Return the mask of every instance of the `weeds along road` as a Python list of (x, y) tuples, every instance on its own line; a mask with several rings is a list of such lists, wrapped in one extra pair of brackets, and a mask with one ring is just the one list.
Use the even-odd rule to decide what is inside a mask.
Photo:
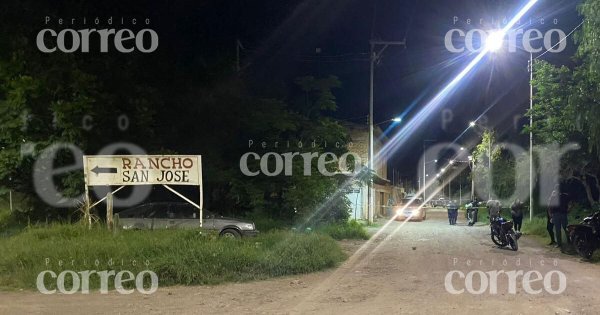
[[(518, 252), (495, 247), (489, 237), (489, 228), (483, 225), (467, 227), (462, 216), (457, 226), (448, 226), (444, 210), (429, 211), (426, 222), (392, 222), (368, 242), (344, 242), (344, 246), (352, 253), (350, 258), (336, 270), (248, 283), (190, 287), (166, 287), (147, 297), (139, 294), (120, 295), (115, 292), (107, 294), (42, 295), (36, 292), (0, 292), (0, 314), (42, 313), (61, 314), (82, 313), (99, 314), (312, 314), (598, 314), (600, 307), (600, 266), (581, 261), (576, 257), (560, 254), (557, 250), (544, 247), (525, 236), (520, 239), (520, 248)], [(542, 290), (537, 294), (525, 292), (521, 275), (516, 278), (515, 294), (511, 293), (508, 276), (499, 274), (497, 284), (497, 293), (491, 294), (489, 276), (482, 282), (477, 274), (473, 278), (472, 290), (479, 290), (484, 282), (485, 293), (473, 294), (466, 291), (460, 294), (449, 294), (444, 281), (448, 273), (455, 270), (467, 275), (498, 270), (511, 271), (538, 271), (543, 276), (552, 273), (550, 291), (560, 289), (558, 271), (565, 275), (566, 287), (561, 294), (552, 294), (543, 288), (544, 279), (531, 283), (531, 290)], [(451, 289), (464, 290), (468, 282), (455, 272)]]

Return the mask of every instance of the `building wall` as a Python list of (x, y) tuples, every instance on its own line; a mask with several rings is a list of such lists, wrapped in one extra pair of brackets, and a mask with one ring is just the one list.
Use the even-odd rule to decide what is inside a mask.
[[(348, 149), (360, 157), (362, 165), (368, 165), (368, 148), (369, 138), (368, 125), (347, 124), (348, 131), (352, 139), (352, 147)], [(351, 218), (364, 219), (368, 219), (368, 189), (367, 185), (361, 185), (357, 183), (347, 192), (347, 196), (351, 203), (352, 210), (351, 214)], [(374, 184), (374, 217), (384, 217), (389, 215), (390, 211), (389, 200), (392, 195), (392, 186), (388, 183), (386, 184)], [(374, 166), (375, 172), (381, 179), (389, 181), (387, 169), (387, 158), (380, 158)], [(374, 133), (374, 153), (376, 156), (387, 140), (386, 138), (380, 138), (382, 133), (379, 128), (375, 128)]]

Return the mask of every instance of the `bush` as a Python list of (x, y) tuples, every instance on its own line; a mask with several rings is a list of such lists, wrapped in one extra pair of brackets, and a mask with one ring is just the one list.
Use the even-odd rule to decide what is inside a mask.
[(317, 230), (323, 233), (328, 235), (337, 240), (348, 239), (369, 239), (369, 236), (366, 230), (362, 224), (355, 220), (352, 220), (342, 224), (336, 224), (328, 225), (318, 228)]
[[(312, 272), (335, 266), (345, 259), (345, 255), (337, 243), (329, 236), (317, 233), (303, 234), (288, 232), (265, 233), (255, 238), (236, 240), (220, 238), (195, 230), (121, 231), (115, 235), (105, 229), (95, 228), (89, 230), (81, 226), (63, 224), (42, 228), (38, 227), (28, 228), (22, 233), (6, 239), (0, 239), (0, 288), (35, 288), (37, 275), (42, 271), (49, 270), (59, 273), (64, 270), (82, 271), (87, 270), (116, 270), (128, 270), (136, 274), (144, 270), (151, 270), (159, 276), (159, 286), (213, 284), (229, 281), (244, 281), (292, 274)], [(90, 276), (90, 289), (99, 289), (99, 276)], [(53, 289), (51, 281), (47, 281), (47, 289)]]

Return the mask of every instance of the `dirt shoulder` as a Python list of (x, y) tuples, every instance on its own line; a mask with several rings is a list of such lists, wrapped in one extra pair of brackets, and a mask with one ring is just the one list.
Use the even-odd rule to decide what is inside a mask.
[[(251, 314), (438, 314), (450, 311), (463, 314), (596, 314), (600, 301), (600, 270), (597, 266), (539, 245), (538, 241), (523, 237), (520, 241), (520, 250), (516, 252), (495, 247), (489, 238), (489, 229), (485, 226), (468, 227), (461, 220), (457, 226), (448, 226), (444, 212), (430, 212), (425, 222), (392, 222), (367, 242), (343, 242), (343, 247), (354, 254), (336, 270), (247, 283), (238, 283), (215, 286), (176, 287), (160, 288), (155, 294), (148, 296), (138, 294), (122, 295), (112, 292), (108, 294), (42, 295), (36, 292), (0, 292), (0, 314), (33, 313), (78, 313), (101, 314), (111, 313), (158, 314), (172, 313), (185, 314), (223, 314), (228, 313)], [(543, 275), (559, 271), (566, 276), (566, 288), (561, 294), (552, 294), (543, 289), (543, 281), (539, 281), (531, 286), (542, 291), (538, 294), (528, 294), (520, 281), (516, 281), (516, 294), (510, 293), (508, 277), (498, 277), (497, 294), (472, 294), (465, 291), (460, 294), (449, 294), (445, 280), (449, 272), (485, 272), (498, 271), (536, 271)], [(450, 281), (456, 290), (465, 289), (465, 280), (457, 276)], [(557, 291), (559, 281), (555, 278), (549, 282)], [(481, 283), (476, 275), (474, 287), (478, 288)]]

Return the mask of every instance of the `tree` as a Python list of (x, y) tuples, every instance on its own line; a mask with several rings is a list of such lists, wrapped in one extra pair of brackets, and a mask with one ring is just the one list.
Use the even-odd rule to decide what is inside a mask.
[[(574, 180), (584, 187), (588, 201), (592, 206), (598, 203), (600, 195), (600, 150), (600, 92), (597, 87), (600, 82), (600, 35), (597, 30), (600, 25), (600, 0), (586, 0), (577, 8), (584, 19), (583, 28), (575, 34), (575, 42), (579, 45), (574, 57), (577, 64), (573, 69), (562, 66), (555, 66), (543, 61), (534, 63), (534, 79), (533, 84), (535, 89), (533, 110), (528, 114), (533, 116), (534, 124), (525, 128), (524, 132), (533, 131), (536, 143), (565, 145), (570, 142), (579, 143), (580, 149), (575, 152), (569, 152), (561, 159), (561, 173), (563, 180)], [(538, 154), (540, 167), (544, 167), (547, 162), (547, 154)]]

